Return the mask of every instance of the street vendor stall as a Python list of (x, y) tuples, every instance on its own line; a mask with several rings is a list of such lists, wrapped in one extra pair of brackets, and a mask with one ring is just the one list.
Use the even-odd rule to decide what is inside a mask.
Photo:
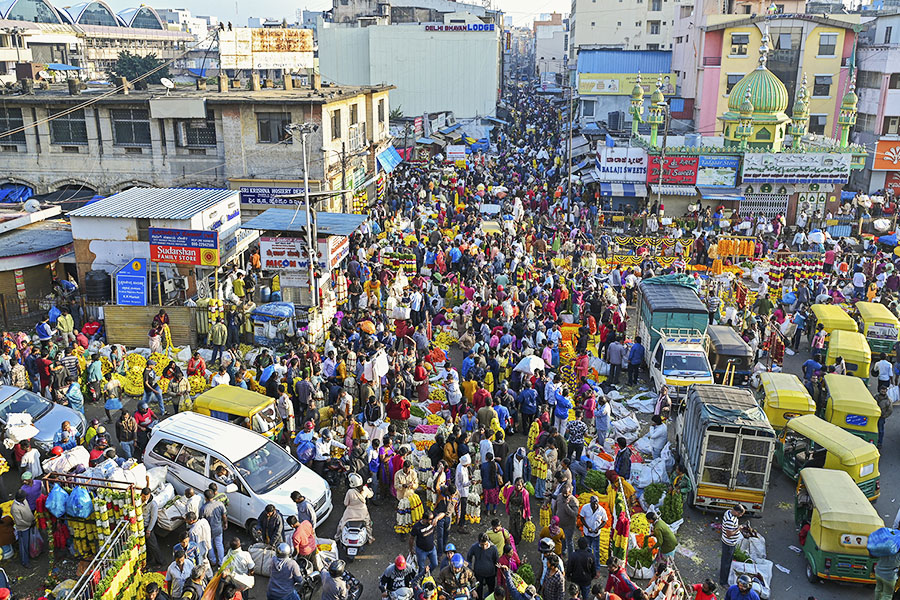
[(292, 337), (296, 332), (294, 320), (295, 310), (293, 303), (283, 302), (273, 302), (258, 306), (251, 314), (254, 328), (254, 343), (270, 346), (277, 346), (283, 344), (286, 338)]

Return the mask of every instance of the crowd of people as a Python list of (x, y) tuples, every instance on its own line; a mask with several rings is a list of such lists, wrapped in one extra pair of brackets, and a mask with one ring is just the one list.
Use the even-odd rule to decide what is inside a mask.
[[(637, 247), (632, 266), (599, 268), (619, 251), (607, 221), (608, 199), (587, 195), (581, 183), (569, 184), (558, 111), (550, 101), (515, 88), (506, 93), (512, 122), (497, 129), (494, 153), (473, 155), (465, 167), (443, 165), (440, 160), (399, 166), (390, 179), (385, 196), (351, 240), (346, 273), (347, 295), (321, 346), (299, 339), (282, 348), (258, 351), (249, 365), (238, 347), (245, 333), (241, 316), (261, 274), (256, 253), (248, 274), (231, 272), (229, 293), (240, 298), (206, 333), (209, 361), (196, 352), (185, 363), (170, 362), (163, 376), (171, 381), (164, 395), (152, 360), (143, 372), (143, 393), (134, 411), (117, 378), (105, 376), (96, 344), (105, 342), (103, 323), (86, 318), (78, 330), (68, 309), (36, 325), (35, 336), (6, 334), (0, 366), (3, 383), (34, 391), (83, 413), (88, 405), (104, 406), (107, 423), (92, 418), (85, 440), (92, 461), (140, 458), (153, 425), (170, 413), (192, 409), (191, 376), (202, 375), (211, 386), (230, 385), (264, 392), (275, 399), (285, 446), (293, 453), (301, 440), (314, 445), (310, 466), (322, 475), (336, 449), (348, 453), (351, 468), (341, 518), (367, 521), (369, 542), (375, 541), (368, 504), (396, 503), (399, 525), (412, 506), (413, 519), (406, 542), (392, 541), (399, 554), (375, 584), (386, 598), (402, 588), (414, 588), (418, 597), (579, 600), (713, 598), (720, 591), (726, 600), (758, 600), (746, 575), (726, 585), (742, 507), (726, 512), (722, 533), (722, 571), (718, 577), (687, 586), (674, 565), (677, 535), (651, 510), (646, 517), (659, 544), (653, 578), (640, 587), (627, 575), (622, 559), (600, 549), (600, 533), (610, 519), (595, 495), (582, 507), (576, 496), (590, 465), (583, 460), (587, 439), (606, 441), (617, 451), (607, 477), (629, 479), (633, 452), (625, 438), (611, 439), (610, 390), (634, 388), (640, 381), (646, 347), (628, 326), (639, 281), (664, 273), (692, 273), (713, 321), (733, 326), (758, 356), (766, 352), (769, 333), (777, 329), (797, 352), (805, 339), (814, 356), (803, 365), (803, 380), (816, 399), (824, 372), (842, 372), (842, 361), (826, 368), (820, 354), (825, 333), (811, 328), (811, 304), (878, 298), (896, 312), (900, 276), (892, 257), (868, 248), (859, 253), (842, 243), (810, 241), (805, 224), (788, 231), (782, 214), (770, 219), (750, 215), (757, 257), (785, 249), (822, 253), (823, 275), (790, 280), (791, 302), (775, 301), (764, 275), (751, 285), (755, 301), (724, 311), (720, 284), (689, 267), (717, 262), (721, 208), (698, 208), (688, 219), (664, 226), (656, 203), (636, 217), (641, 233), (673, 239), (661, 252), (674, 260), (660, 263), (648, 246)], [(152, 596), (199, 598), (214, 569), (223, 565), (252, 588), (255, 565), (237, 535), (229, 535), (228, 496), (213, 483), (208, 490), (187, 490), (186, 534), (170, 552), (161, 552), (154, 530), (158, 508), (145, 489), (148, 561), (166, 571), (166, 586)], [(266, 595), (272, 600), (296, 599), (295, 586), (309, 576), (300, 558), (314, 563), (321, 526), (309, 501), (295, 491), (296, 514), (284, 515), (271, 505), (259, 516), (257, 535), (276, 550)], [(14, 459), (23, 479), (11, 511), (23, 566), (28, 566), (36, 504), (35, 479), (42, 474), (40, 457), (27, 441), (17, 444)], [(420, 478), (409, 424), (414, 404), (442, 402), (445, 416), (426, 452), (432, 472)], [(323, 572), (323, 599), (348, 600), (356, 584), (340, 560)], [(671, 402), (664, 386), (655, 404), (651, 428), (654, 459), (666, 445)], [(900, 353), (881, 356), (876, 371), (884, 419), (891, 414), (885, 391), (900, 375)], [(523, 587), (517, 575), (529, 544), (538, 546), (534, 583)], [(162, 309), (151, 324), (150, 347), (163, 353), (168, 317)], [(77, 433), (65, 422), (54, 442), (54, 454), (79, 443)], [(470, 548), (461, 543), (472, 524), (473, 501), (485, 521)], [(116, 345), (107, 353), (114, 373), (124, 371), (126, 348)], [(389, 256), (401, 252), (415, 257), (410, 271), (390, 266)], [(602, 385), (593, 379), (592, 357), (602, 358), (610, 370)], [(486, 227), (485, 203), (501, 205), (496, 231)], [(565, 322), (578, 325), (568, 360), (561, 327)], [(535, 531), (533, 520), (542, 506), (550, 509), (550, 523)], [(528, 356), (540, 360), (530, 371), (515, 368)], [(241, 596), (241, 585), (225, 589), (227, 600)]]

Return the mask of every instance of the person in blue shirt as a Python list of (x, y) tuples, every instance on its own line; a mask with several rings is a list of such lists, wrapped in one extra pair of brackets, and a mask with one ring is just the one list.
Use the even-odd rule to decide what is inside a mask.
[(556, 426), (559, 431), (560, 435), (564, 436), (567, 428), (569, 411), (574, 406), (571, 400), (567, 398), (564, 394), (557, 392), (556, 397), (556, 401), (554, 409), (554, 416), (556, 420)]
[(752, 584), (749, 576), (744, 574), (737, 579), (737, 583), (729, 587), (724, 597), (724, 600), (760, 600), (760, 597), (757, 592), (752, 589)]
[(524, 382), (524, 389), (518, 394), (517, 403), (519, 407), (519, 411), (522, 416), (522, 431), (527, 433), (529, 430), (537, 412), (537, 403), (538, 395), (536, 391), (532, 389), (530, 380), (526, 378)]
[(795, 352), (799, 350), (800, 341), (805, 330), (807, 319), (806, 313), (801, 304), (800, 310), (799, 310), (793, 315), (793, 321), (796, 326), (791, 345)]
[(628, 377), (630, 386), (636, 385), (638, 381), (640, 366), (644, 358), (645, 350), (642, 344), (642, 340), (640, 336), (637, 336), (634, 343), (631, 348), (628, 355)]
[(497, 414), (500, 425), (502, 429), (506, 432), (508, 428), (510, 420), (510, 413), (508, 408), (504, 404), (500, 403), (493, 406), (494, 409)]
[(817, 354), (812, 358), (808, 359), (802, 366), (802, 369), (804, 377), (804, 383), (811, 396), (815, 397), (813, 390), (812, 379), (816, 372), (821, 370), (823, 367), (821, 363), (821, 354)]
[(475, 361), (471, 351), (469, 351), (466, 356), (463, 360), (461, 367), (461, 376), (465, 379), (470, 371), (475, 365)]

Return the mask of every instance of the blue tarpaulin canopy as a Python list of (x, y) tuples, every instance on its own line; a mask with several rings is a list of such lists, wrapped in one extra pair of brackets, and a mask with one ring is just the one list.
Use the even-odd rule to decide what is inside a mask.
[(744, 197), (741, 189), (736, 187), (710, 187), (698, 186), (698, 190), (703, 199), (714, 201), (736, 201), (743, 200)]
[(8, 202), (13, 203), (20, 202), (24, 202), (33, 196), (33, 189), (27, 186), (15, 184), (4, 184), (0, 189), (0, 202)]
[(48, 63), (46, 66), (47, 70), (56, 71), (69, 71), (82, 70), (82, 67), (73, 66), (60, 63)]
[(262, 321), (277, 320), (294, 317), (294, 304), (286, 302), (273, 302), (260, 305), (252, 311), (252, 316), (255, 321)]
[(391, 173), (403, 160), (403, 159), (392, 145), (385, 150), (377, 155), (376, 157), (378, 161), (387, 173)]

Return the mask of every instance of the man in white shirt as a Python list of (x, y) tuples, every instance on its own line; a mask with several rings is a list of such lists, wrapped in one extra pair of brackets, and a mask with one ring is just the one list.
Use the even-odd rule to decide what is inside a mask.
[(32, 447), (30, 440), (22, 440), (19, 445), (26, 450), (21, 459), (20, 464), (20, 468), (22, 472), (30, 472), (34, 478), (40, 478), (43, 473), (39, 452), (36, 448)]
[(600, 506), (599, 499), (596, 495), (592, 495), (589, 503), (585, 505), (581, 508), (580, 513), (584, 527), (584, 535), (588, 541), (589, 547), (594, 556), (596, 562), (600, 565), (599, 540), (600, 532), (607, 522), (608, 518), (604, 508)]
[(208, 558), (209, 551), (212, 547), (212, 535), (210, 526), (208, 522), (205, 518), (198, 518), (197, 513), (191, 512), (187, 512), (184, 517), (185, 523), (188, 529), (190, 540), (197, 544), (200, 549), (201, 556), (206, 559), (205, 567), (209, 569)]
[(253, 588), (255, 581), (254, 574), (255, 568), (255, 564), (249, 552), (242, 549), (240, 539), (236, 537), (231, 539), (229, 551), (225, 558), (225, 564), (228, 564), (233, 577), (241, 583), (249, 588)]
[(873, 372), (877, 373), (878, 379), (878, 390), (880, 391), (889, 387), (893, 373), (893, 365), (888, 361), (885, 353), (880, 353), (879, 360), (874, 366)]
[(183, 550), (176, 550), (174, 554), (174, 560), (168, 567), (165, 577), (165, 581), (167, 585), (167, 591), (170, 598), (180, 598), (182, 594), (183, 584), (188, 580), (195, 565), (191, 560), (187, 559)]
[(185, 496), (187, 499), (187, 503), (186, 512), (192, 512), (195, 514), (199, 514), (203, 498), (192, 488), (186, 488), (185, 492)]
[(866, 277), (862, 271), (856, 271), (853, 275), (852, 279), (852, 283), (854, 288), (854, 298), (864, 298), (865, 294), (866, 282)]
[(225, 366), (220, 366), (218, 372), (211, 378), (210, 387), (215, 387), (219, 385), (230, 385), (231, 381), (230, 375), (226, 371)]

